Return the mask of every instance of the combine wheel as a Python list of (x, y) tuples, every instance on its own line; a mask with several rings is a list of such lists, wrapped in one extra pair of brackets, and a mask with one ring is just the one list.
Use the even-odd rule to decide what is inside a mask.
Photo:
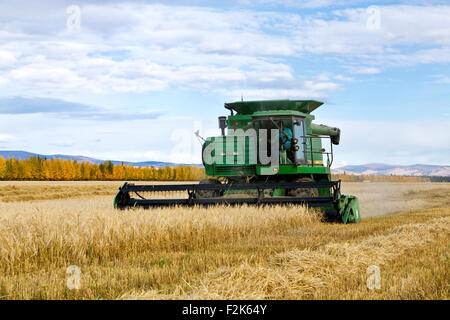
[[(197, 190), (196, 193), (197, 198), (211, 198), (220, 197), (222, 194), (221, 190)], [(221, 183), (219, 180), (215, 179), (206, 179), (200, 181), (199, 184), (213, 184), (220, 185)]]
[[(313, 197), (317, 197), (319, 196), (318, 189), (316, 188), (296, 188), (294, 189), (290, 189), (287, 194), (290, 196), (296, 197), (307, 198)], [(314, 182), (314, 180), (310, 178), (305, 177), (301, 177), (294, 180), (294, 182)]]

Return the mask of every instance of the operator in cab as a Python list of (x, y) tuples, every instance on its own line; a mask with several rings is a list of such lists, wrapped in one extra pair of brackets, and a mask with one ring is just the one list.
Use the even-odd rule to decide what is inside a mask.
[[(293, 134), (292, 129), (287, 126), (282, 121), (280, 129), (279, 127), (280, 133), (280, 153), (283, 158), (283, 153), (286, 153), (286, 161), (287, 163), (291, 163), (295, 162), (295, 156), (292, 150), (292, 144)], [(280, 159), (283, 164), (283, 159)]]

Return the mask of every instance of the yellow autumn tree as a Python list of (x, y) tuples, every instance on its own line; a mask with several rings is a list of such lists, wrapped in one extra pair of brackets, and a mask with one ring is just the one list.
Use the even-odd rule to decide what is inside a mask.
[(25, 160), (5, 159), (0, 157), (0, 180), (37, 180), (58, 181), (81, 180), (125, 180), (172, 181), (199, 180), (205, 177), (204, 169), (193, 166), (179, 166), (175, 168), (167, 166), (162, 168), (148, 167), (137, 167), (121, 164), (116, 166), (111, 162), (105, 162), (99, 165), (86, 162), (79, 162), (70, 160), (54, 159), (49, 160), (37, 157), (33, 157)]

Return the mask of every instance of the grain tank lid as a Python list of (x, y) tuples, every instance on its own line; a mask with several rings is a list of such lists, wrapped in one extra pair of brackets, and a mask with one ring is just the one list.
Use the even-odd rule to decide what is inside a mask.
[(310, 114), (314, 110), (321, 106), (323, 102), (312, 100), (264, 100), (262, 101), (242, 101), (230, 103), (225, 103), (225, 108), (236, 111), (239, 115), (248, 115), (252, 114), (257, 111), (282, 110), (288, 110), (297, 111)]

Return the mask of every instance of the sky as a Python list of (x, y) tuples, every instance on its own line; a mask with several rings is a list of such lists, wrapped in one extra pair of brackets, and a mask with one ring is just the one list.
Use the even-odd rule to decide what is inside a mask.
[(0, 4), (0, 150), (23, 150), (43, 154), (66, 154), (125, 161), (168, 161), (180, 163), (201, 163), (201, 144), (193, 133), (198, 130), (203, 137), (220, 135), (216, 117), (230, 114), (223, 108), (223, 103), (242, 100), (285, 99), (316, 99), (326, 103), (314, 112), (316, 123), (339, 127), (342, 132), (340, 145), (335, 147), (335, 167), (351, 164), (380, 163), (407, 165), (419, 163), (449, 165), (450, 153), (450, 1), (287, 0), (171, 1), (112, 1), (50, 0), (44, 1), (2, 0)]

